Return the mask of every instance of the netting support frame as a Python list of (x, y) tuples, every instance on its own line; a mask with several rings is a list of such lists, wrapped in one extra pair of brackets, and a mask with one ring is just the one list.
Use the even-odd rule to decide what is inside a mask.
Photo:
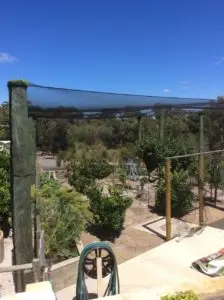
[[(13, 237), (13, 265), (17, 265), (31, 263), (33, 258), (32, 214), (31, 186), (35, 183), (36, 170), (35, 169), (36, 162), (35, 147), (35, 125), (33, 119), (28, 117), (27, 82), (18, 80), (20, 81), (12, 81), (8, 82), (9, 98), (9, 112), (11, 125), (10, 130), (11, 145), (10, 148), (10, 170), (11, 192), (12, 217)], [(21, 292), (25, 288), (25, 284), (29, 282), (32, 274), (24, 274), (23, 278), (18, 273), (14, 276), (15, 292)], [(24, 285), (18, 284), (22, 278)]]

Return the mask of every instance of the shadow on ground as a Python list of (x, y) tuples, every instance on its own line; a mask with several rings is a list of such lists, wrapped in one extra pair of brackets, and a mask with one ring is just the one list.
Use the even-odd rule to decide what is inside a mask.
[(103, 241), (107, 240), (108, 241), (113, 242), (118, 238), (119, 238), (124, 228), (118, 232), (111, 232), (107, 230), (101, 226), (97, 225), (89, 225), (86, 231), (92, 235), (96, 236), (99, 240)]
[[(95, 293), (89, 293), (88, 295), (88, 299), (97, 299), (98, 297), (99, 296)], [(76, 300), (77, 299), (76, 295), (72, 300)]]

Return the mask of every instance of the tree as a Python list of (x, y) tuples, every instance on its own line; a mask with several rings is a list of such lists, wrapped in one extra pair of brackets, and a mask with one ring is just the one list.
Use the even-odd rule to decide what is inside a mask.
[(99, 179), (103, 179), (111, 174), (113, 170), (113, 166), (110, 165), (106, 160), (102, 159), (87, 159), (80, 162), (75, 162), (73, 163), (71, 169), (72, 167), (71, 173), (69, 179), (70, 184), (74, 187), (77, 191), (85, 194), (91, 185), (95, 183), (95, 180)]
[[(191, 189), (191, 185), (189, 183), (188, 176), (188, 172), (185, 170), (174, 170), (171, 174), (171, 201), (172, 217), (180, 217), (184, 215), (190, 211), (192, 207), (192, 203), (194, 200), (194, 195)], [(166, 209), (166, 189), (165, 172), (163, 169), (163, 174), (157, 184), (157, 196), (156, 203), (155, 207), (158, 212), (165, 215)]]
[[(174, 156), (187, 154), (192, 153), (192, 146), (188, 144), (188, 142), (181, 137), (177, 138), (165, 137), (163, 139), (159, 139), (155, 136), (150, 136), (150, 137), (142, 139), (138, 147), (138, 155), (144, 162), (148, 171), (149, 175), (154, 171), (161, 165), (165, 163), (166, 158)], [(172, 161), (172, 170), (177, 169), (182, 169), (186, 170), (190, 165), (193, 161), (191, 157), (185, 157), (187, 158), (176, 159)]]
[(40, 150), (50, 152), (56, 153), (60, 150), (65, 151), (63, 150), (67, 150), (68, 146), (68, 139), (67, 135), (68, 129), (68, 124), (63, 120), (57, 120), (39, 119), (37, 122), (36, 130), (37, 136), (37, 146)]
[[(211, 200), (214, 199), (215, 206), (216, 205), (218, 196), (218, 189), (221, 188), (224, 182), (224, 178), (222, 178), (221, 169), (222, 162), (221, 159), (220, 155), (218, 156), (217, 156), (210, 158), (210, 162), (208, 162), (208, 167), (206, 168), (207, 172), (207, 179), (210, 185), (211, 196)], [(214, 190), (214, 198), (213, 197), (213, 188)]]

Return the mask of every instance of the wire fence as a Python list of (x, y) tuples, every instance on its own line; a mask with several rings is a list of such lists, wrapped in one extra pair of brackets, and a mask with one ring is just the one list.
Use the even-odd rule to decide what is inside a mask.
[[(166, 213), (167, 229), (167, 239), (170, 239), (172, 236), (184, 234), (186, 231), (190, 231), (195, 226), (204, 226), (206, 225), (222, 229), (224, 229), (224, 217), (223, 213), (224, 209), (224, 150), (210, 151), (172, 157), (167, 159), (166, 168), (166, 203), (167, 209)], [(172, 169), (177, 165), (181, 165), (184, 159), (191, 160), (191, 167), (184, 174), (186, 182), (181, 181), (180, 174)], [(179, 206), (186, 207), (186, 212), (177, 218), (176, 222), (172, 219), (172, 215), (175, 209), (175, 205)], [(182, 194), (178, 194), (178, 184), (182, 186), (180, 190)]]

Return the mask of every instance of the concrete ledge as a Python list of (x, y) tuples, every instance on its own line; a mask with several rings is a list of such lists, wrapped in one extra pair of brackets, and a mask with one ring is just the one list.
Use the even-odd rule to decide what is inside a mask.
[(0, 262), (1, 264), (4, 259), (4, 235), (2, 231), (0, 229)]
[(218, 293), (223, 292), (222, 297), (224, 293), (224, 277), (219, 277), (217, 278), (208, 278), (207, 280), (198, 282), (198, 285), (194, 285), (187, 283), (183, 283), (177, 287), (173, 287), (172, 285), (168, 286), (164, 286), (163, 292), (161, 289), (154, 288), (150, 289), (142, 289), (142, 291), (135, 292), (131, 293), (126, 293), (113, 296), (110, 296), (102, 298), (98, 298), (98, 300), (104, 299), (117, 300), (149, 300), (147, 299), (156, 300), (160, 300), (161, 296), (170, 295), (177, 293), (177, 292), (191, 290), (195, 292), (200, 298), (200, 299), (204, 299), (215, 294), (220, 294)]
[(64, 261), (60, 263), (53, 265), (51, 269), (51, 278), (53, 289), (56, 292), (76, 283), (78, 271), (79, 257), (75, 257)]
[(208, 295), (215, 293), (224, 292), (224, 276), (219, 276), (221, 277), (211, 278), (209, 277), (199, 285), (197, 287), (192, 287), (192, 291), (194, 289), (194, 290), (197, 294), (209, 296)]
[(50, 282), (37, 282), (39, 283), (34, 283), (26, 287), (26, 291), (21, 293), (18, 293), (12, 296), (7, 296), (2, 298), (2, 299), (7, 300), (35, 300), (39, 299), (56, 300), (56, 298), (51, 286)]

